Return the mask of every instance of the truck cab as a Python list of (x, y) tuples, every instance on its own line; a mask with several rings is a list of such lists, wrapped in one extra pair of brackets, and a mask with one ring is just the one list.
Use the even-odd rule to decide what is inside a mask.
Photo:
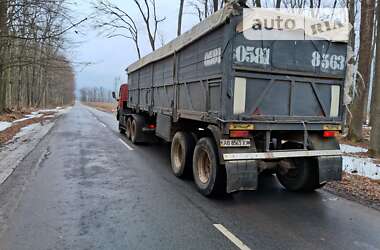
[(116, 93), (114, 92), (112, 93), (115, 100), (116, 99), (118, 102), (117, 111), (116, 115), (118, 122), (120, 118), (120, 114), (126, 111), (127, 110), (128, 98), (128, 84), (122, 84), (120, 87), (119, 91), (119, 95), (117, 99), (116, 97)]

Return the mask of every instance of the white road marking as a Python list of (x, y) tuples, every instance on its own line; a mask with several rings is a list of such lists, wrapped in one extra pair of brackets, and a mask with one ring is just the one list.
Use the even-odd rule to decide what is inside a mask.
[(226, 237), (240, 249), (243, 250), (250, 250), (250, 248), (246, 245), (238, 238), (234, 235), (227, 229), (222, 225), (220, 224), (214, 224), (215, 229), (216, 228)]
[(107, 127), (104, 123), (100, 122), (101, 125), (106, 128)]
[(129, 150), (133, 151), (134, 149), (121, 139), (119, 139), (121, 143), (129, 149)]

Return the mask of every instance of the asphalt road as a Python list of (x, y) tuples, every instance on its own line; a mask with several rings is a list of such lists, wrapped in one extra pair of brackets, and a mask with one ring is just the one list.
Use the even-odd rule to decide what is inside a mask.
[(172, 175), (169, 160), (169, 146), (163, 144), (139, 146), (132, 145), (118, 133), (117, 124), (113, 115), (94, 110), (77, 104), (69, 113), (60, 118), (51, 132), (39, 145), (1, 189), (0, 200), (11, 199), (7, 207), (7, 223), (0, 241), (0, 250), (34, 249), (38, 250), (51, 249), (240, 249), (380, 249), (380, 212), (322, 191), (309, 194), (296, 194), (287, 192), (281, 188), (273, 176), (260, 180), (260, 191), (238, 193), (217, 199), (208, 199), (199, 194), (191, 180), (182, 181)]

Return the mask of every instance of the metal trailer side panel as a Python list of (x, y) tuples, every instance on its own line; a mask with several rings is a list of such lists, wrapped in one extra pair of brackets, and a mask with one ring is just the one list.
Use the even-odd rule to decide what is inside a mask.
[(139, 70), (139, 107), (141, 110), (150, 111), (151, 106), (152, 102), (152, 95), (151, 97), (153, 82), (153, 76), (154, 64), (149, 64)]
[(220, 91), (222, 80), (222, 56), (225, 26), (220, 27), (222, 28), (217, 29), (191, 44), (178, 52), (178, 70), (177, 101), (177, 111), (180, 117), (184, 117), (197, 120), (201, 120), (209, 114), (209, 112), (218, 113), (220, 110)]
[(137, 71), (130, 73), (128, 76), (129, 97), (128, 107), (133, 108), (134, 108), (138, 107), (139, 101), (139, 71)]
[[(130, 107), (139, 110), (178, 116), (179, 117), (202, 121), (211, 116), (215, 118), (220, 114), (221, 107), (222, 69), (222, 56), (224, 37), (224, 32), (227, 26), (222, 26), (178, 51), (173, 55), (147, 65), (135, 71), (129, 73), (130, 95)], [(173, 110), (177, 112), (179, 114), (173, 114)]]
[(161, 112), (165, 114), (172, 114), (173, 103), (174, 97), (174, 56), (171, 56), (164, 59), (154, 63), (153, 80), (153, 112)]

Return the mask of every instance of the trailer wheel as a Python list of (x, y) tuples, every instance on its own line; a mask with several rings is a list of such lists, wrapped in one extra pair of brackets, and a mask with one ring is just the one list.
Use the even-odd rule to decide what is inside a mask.
[(218, 156), (216, 146), (213, 140), (209, 137), (205, 137), (200, 139), (196, 145), (194, 152), (193, 159), (193, 174), (195, 183), (198, 189), (203, 195), (208, 196), (219, 194), (225, 192), (225, 176), (223, 176), (223, 169), (219, 165)]
[(132, 130), (131, 132), (132, 126), (132, 118), (130, 117), (127, 118), (126, 127), (126, 136), (128, 139), (132, 139), (131, 138)]
[(193, 137), (190, 133), (182, 132), (177, 132), (173, 138), (171, 146), (171, 164), (174, 175), (181, 178), (186, 176), (190, 172), (191, 172), (194, 148), (195, 146), (195, 141)]
[(292, 166), (292, 168), (287, 170), (285, 174), (279, 170), (276, 175), (279, 181), (287, 190), (292, 191), (310, 191), (313, 189), (315, 176), (315, 172), (311, 159), (303, 158), (297, 158), (293, 159), (290, 159), (289, 162)]
[[(319, 188), (323, 186), (318, 184), (318, 167), (316, 163), (314, 158), (295, 158), (293, 159), (289, 159), (289, 163), (291, 164), (292, 168), (288, 169), (288, 171), (284, 172), (279, 169), (276, 174), (278, 180), (287, 190), (296, 192), (297, 191), (312, 191)], [(302, 149), (303, 145), (298, 143), (289, 141), (282, 145), (283, 149)]]

